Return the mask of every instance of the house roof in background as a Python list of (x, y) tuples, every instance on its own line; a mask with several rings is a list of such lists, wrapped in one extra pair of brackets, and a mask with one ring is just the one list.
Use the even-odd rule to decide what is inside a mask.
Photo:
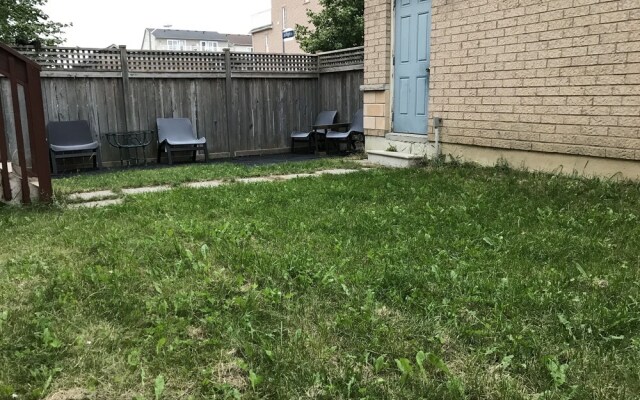
[(246, 46), (252, 46), (252, 35), (232, 34), (228, 34), (211, 31), (175, 30), (177, 29), (162, 29), (146, 28), (156, 39), (196, 40), (228, 42), (235, 45)]
[(255, 28), (251, 30), (251, 34), (253, 34), (268, 30), (272, 29), (272, 24), (271, 24)]
[(148, 28), (149, 32), (158, 39), (167, 39), (190, 40), (220, 41), (227, 41), (227, 35), (212, 31), (177, 30), (173, 29), (158, 29)]
[(243, 46), (253, 46), (252, 35), (250, 35), (228, 34), (227, 37), (230, 44), (238, 45)]

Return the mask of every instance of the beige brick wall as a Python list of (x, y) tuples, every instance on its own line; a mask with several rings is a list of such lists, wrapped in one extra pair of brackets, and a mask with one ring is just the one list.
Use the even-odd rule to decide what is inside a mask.
[[(640, 0), (433, 0), (433, 14), (430, 101), (430, 115), (444, 117), (443, 141), (447, 143), (468, 144), (488, 147), (636, 160), (640, 160)], [(365, 79), (377, 80), (371, 68)]]
[(390, 101), (390, 91), (391, 69), (390, 65), (392, 44), (391, 23), (393, 8), (391, 0), (365, 0), (365, 61), (364, 84), (365, 91), (364, 98), (364, 126), (366, 134), (372, 136), (382, 136), (391, 129)]
[[(309, 25), (307, 13), (307, 9), (318, 13), (322, 8), (317, 0), (271, 0), (271, 11), (272, 29), (265, 31), (259, 32), (253, 35), (254, 52), (267, 52), (266, 43), (268, 43), (268, 52), (273, 53), (283, 53), (282, 29), (286, 28), (295, 28), (296, 24), (307, 26)], [(284, 50), (288, 54), (304, 53), (296, 40), (291, 40), (284, 43)], [(282, 11), (282, 7), (286, 7), (286, 26), (283, 28), (282, 23), (283, 16)]]
[(364, 98), (364, 106), (363, 110), (365, 134), (372, 136), (385, 136), (383, 135), (391, 130), (388, 104), (390, 104), (390, 90), (383, 90), (381, 91), (365, 91), (363, 98)]
[(386, 84), (389, 83), (391, 75), (390, 71), (391, 43), (392, 38), (391, 31), (392, 1), (388, 0), (365, 0), (365, 70), (364, 85)]

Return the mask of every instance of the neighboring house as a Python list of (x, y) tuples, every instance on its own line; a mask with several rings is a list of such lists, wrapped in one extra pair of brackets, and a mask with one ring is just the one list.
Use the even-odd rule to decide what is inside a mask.
[(640, 0), (599, 1), (589, 0), (365, 0), (365, 44), (364, 111), (368, 150), (384, 150), (393, 144), (401, 151), (422, 155), (433, 152), (433, 117), (443, 117), (442, 153), (489, 165), (502, 158), (516, 167), (611, 176), (618, 173), (622, 176), (640, 179)]
[(253, 48), (252, 35), (227, 34), (227, 38), (228, 44), (231, 51), (240, 52), (253, 52)]
[(259, 13), (253, 16), (253, 23), (255, 27), (251, 32), (253, 39), (254, 49), (256, 52), (279, 53), (297, 54), (304, 53), (299, 44), (294, 37), (283, 41), (283, 33), (285, 30), (294, 34), (296, 25), (309, 26), (309, 19), (307, 15), (308, 10), (319, 12), (322, 8), (318, 0), (271, 0), (271, 9)]
[(226, 34), (210, 31), (198, 31), (184, 30), (147, 28), (145, 31), (142, 46), (142, 50), (170, 50), (203, 51), (223, 51), (224, 48), (228, 48), (232, 51), (237, 52), (252, 52), (253, 50), (251, 35)]

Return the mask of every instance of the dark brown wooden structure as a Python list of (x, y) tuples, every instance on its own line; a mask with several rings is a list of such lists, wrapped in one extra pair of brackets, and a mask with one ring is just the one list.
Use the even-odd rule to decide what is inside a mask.
[[(14, 145), (17, 156), (16, 172), (20, 179), (21, 197), (22, 203), (27, 204), (31, 202), (29, 179), (34, 177), (38, 178), (39, 201), (50, 202), (52, 195), (52, 190), (48, 149), (45, 130), (45, 123), (40, 75), (40, 66), (23, 55), (0, 42), (0, 78), (5, 78), (9, 81), (11, 104), (5, 104), (0, 97), (0, 181), (2, 185), (2, 198), (7, 201), (13, 201), (8, 164), (10, 160), (10, 144)], [(5, 119), (5, 110), (13, 110), (13, 132), (8, 131)]]

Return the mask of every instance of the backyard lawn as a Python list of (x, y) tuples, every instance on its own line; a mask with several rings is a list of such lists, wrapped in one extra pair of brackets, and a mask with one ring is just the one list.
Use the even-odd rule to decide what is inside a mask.
[[(640, 185), (560, 177), (509, 170), (456, 165), (404, 170), (375, 169), (347, 175), (297, 179), (285, 182), (227, 185), (212, 189), (181, 189), (126, 198), (123, 205), (96, 209), (0, 208), (0, 399), (110, 399), (293, 398), (484, 399), (638, 399), (640, 389)], [(104, 175), (53, 182), (59, 196), (79, 190), (159, 183), (157, 176)], [(187, 180), (293, 172), (338, 166), (321, 162), (231, 172), (227, 164), (181, 175)]]

